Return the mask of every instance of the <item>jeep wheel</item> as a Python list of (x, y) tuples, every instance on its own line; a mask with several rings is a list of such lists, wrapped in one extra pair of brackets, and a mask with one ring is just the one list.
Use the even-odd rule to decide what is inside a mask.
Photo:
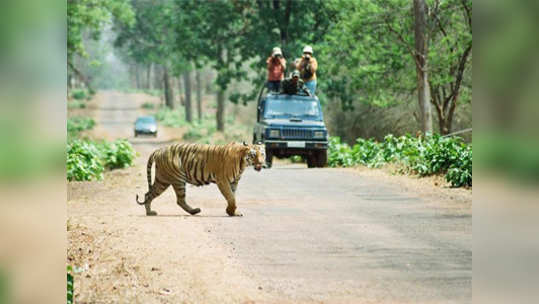
[(272, 166), (273, 154), (271, 150), (267, 149), (266, 150), (266, 168), (271, 168)]
[(308, 168), (312, 168), (316, 167), (317, 164), (315, 155), (311, 155), (307, 156), (307, 164)]
[(326, 167), (327, 165), (327, 150), (320, 150), (322, 151), (318, 151), (316, 155), (317, 165), (317, 167), (321, 167), (319, 168)]

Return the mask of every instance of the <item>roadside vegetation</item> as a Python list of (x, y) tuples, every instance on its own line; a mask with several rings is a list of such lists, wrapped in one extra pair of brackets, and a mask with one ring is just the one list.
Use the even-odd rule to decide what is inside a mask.
[(150, 102), (146, 102), (144, 103), (140, 106), (144, 109), (154, 109), (155, 107), (156, 106), (152, 103)]
[(464, 143), (460, 137), (444, 137), (437, 135), (416, 138), (409, 135), (397, 137), (388, 134), (381, 143), (371, 139), (358, 138), (353, 146), (341, 142), (340, 137), (332, 137), (329, 144), (328, 157), (328, 164), (332, 167), (349, 167), (363, 165), (372, 168), (378, 168), (389, 163), (397, 164), (399, 173), (410, 174), (416, 174), (420, 176), (439, 175), (445, 175), (446, 180), (454, 187), (472, 187), (472, 145)]
[(87, 138), (81, 138), (81, 132), (85, 130), (90, 130), (95, 126), (95, 122), (91, 117), (71, 117), (67, 121), (68, 138), (66, 162), (67, 178), (70, 181), (80, 181), (103, 180), (103, 171), (119, 168), (124, 168), (132, 165), (134, 159), (136, 154), (130, 143), (125, 139), (120, 139), (113, 142), (91, 140)]
[(76, 116), (67, 119), (67, 129), (68, 137), (71, 137), (78, 136), (81, 131), (89, 130), (93, 128), (95, 126), (95, 122), (92, 118), (83, 116)]

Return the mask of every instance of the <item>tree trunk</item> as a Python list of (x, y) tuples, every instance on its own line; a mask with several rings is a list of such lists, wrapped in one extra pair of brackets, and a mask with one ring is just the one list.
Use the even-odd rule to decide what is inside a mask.
[(190, 71), (186, 71), (183, 75), (184, 77), (185, 97), (185, 118), (190, 124), (192, 121), (192, 112), (191, 91), (191, 75)]
[(168, 70), (166, 66), (164, 66), (163, 69), (163, 78), (165, 100), (165, 104), (171, 109), (174, 109), (174, 101), (173, 90), (168, 72)]
[(139, 64), (135, 63), (135, 77), (136, 87), (137, 89), (141, 89), (141, 84)]
[(223, 132), (224, 130), (224, 122), (225, 102), (225, 90), (224, 90), (220, 87), (218, 87), (217, 98), (217, 112), (216, 116), (217, 124), (217, 130)]
[(201, 122), (202, 120), (202, 92), (201, 75), (200, 70), (197, 69), (196, 72), (196, 94), (198, 121)]
[(426, 32), (425, 10), (426, 6), (424, 0), (414, 0), (415, 32), (415, 54), (418, 94), (418, 100), (421, 118), (421, 131), (425, 134), (429, 133), (432, 134), (432, 116), (430, 104), (430, 92), (428, 78), (428, 50)]
[(150, 63), (147, 67), (147, 74), (146, 81), (147, 79), (146, 87), (148, 90), (152, 90), (151, 73), (152, 68), (152, 64)]
[(155, 64), (154, 66), (153, 64), (154, 74), (154, 88), (159, 90), (163, 89), (163, 81), (162, 70), (160, 66)]

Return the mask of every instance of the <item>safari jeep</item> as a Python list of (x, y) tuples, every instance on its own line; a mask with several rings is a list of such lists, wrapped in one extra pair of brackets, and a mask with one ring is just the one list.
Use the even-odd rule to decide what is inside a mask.
[(254, 128), (253, 137), (253, 143), (261, 143), (265, 145), (266, 157), (266, 167), (271, 168), (273, 157), (282, 158), (298, 155), (306, 159), (309, 168), (326, 166), (327, 162), (328, 133), (324, 121), (319, 99), (315, 96), (279, 94), (273, 91), (263, 95), (264, 88), (258, 97), (257, 116), (257, 122)]

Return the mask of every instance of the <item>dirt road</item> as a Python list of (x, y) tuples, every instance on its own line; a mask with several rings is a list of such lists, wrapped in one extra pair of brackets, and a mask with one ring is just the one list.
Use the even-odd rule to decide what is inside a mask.
[[(77, 303), (471, 303), (472, 252), (471, 197), (456, 199), (450, 190), (437, 194), (387, 178), (349, 169), (307, 169), (305, 165), (278, 163), (272, 168), (258, 173), (251, 169), (244, 173), (237, 192), (238, 207), (245, 217), (227, 217), (225, 211), (226, 204), (215, 185), (200, 188), (188, 186), (187, 197), (189, 205), (203, 209), (197, 217), (188, 215), (176, 205), (171, 188), (153, 202), (153, 207), (160, 215), (156, 217), (146, 217), (142, 206), (135, 204), (135, 194), (143, 194), (146, 190), (145, 162), (150, 152), (177, 136), (178, 131), (163, 129), (157, 139), (129, 139), (140, 154), (134, 167), (107, 173), (103, 182), (70, 183), (68, 187), (68, 263), (76, 265), (75, 290)], [(99, 128), (108, 138), (131, 137), (133, 123), (147, 97), (108, 92), (99, 94), (94, 112)]]

